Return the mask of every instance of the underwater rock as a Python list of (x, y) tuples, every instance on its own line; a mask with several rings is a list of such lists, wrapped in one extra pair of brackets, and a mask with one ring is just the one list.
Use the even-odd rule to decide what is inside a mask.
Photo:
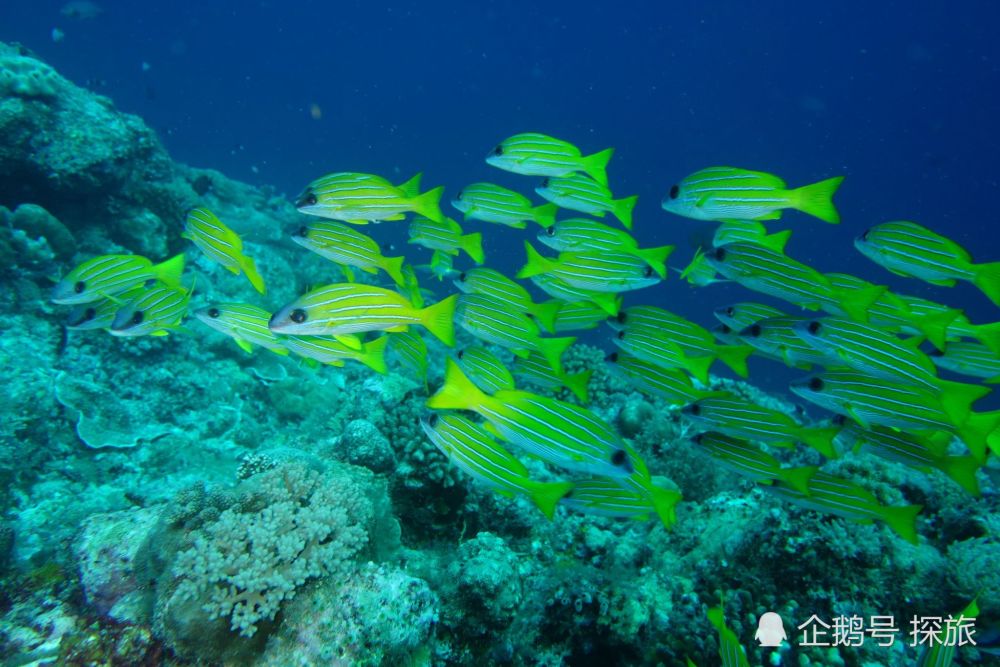
[(25, 232), (33, 239), (44, 238), (55, 254), (56, 258), (62, 261), (70, 260), (76, 251), (76, 241), (71, 232), (54, 216), (42, 207), (34, 204), (21, 204), (13, 213), (11, 219), (12, 226)]
[(136, 557), (159, 518), (159, 508), (136, 508), (117, 512), (91, 515), (84, 521), (74, 547), (82, 587), (87, 601), (98, 613), (122, 622), (149, 623), (153, 591), (137, 572)]
[(448, 567), (448, 581), (457, 590), (444, 596), (453, 607), (453, 623), (460, 624), (466, 634), (483, 636), (503, 630), (512, 623), (523, 601), (524, 591), (518, 564), (518, 556), (510, 549), (502, 538), (487, 532), (482, 532), (472, 539), (461, 544), (458, 551), (458, 559)]
[(338, 457), (349, 463), (365, 467), (377, 473), (386, 473), (392, 471), (396, 464), (396, 459), (389, 441), (378, 429), (375, 425), (365, 419), (356, 419), (346, 425), (340, 438), (337, 449)]

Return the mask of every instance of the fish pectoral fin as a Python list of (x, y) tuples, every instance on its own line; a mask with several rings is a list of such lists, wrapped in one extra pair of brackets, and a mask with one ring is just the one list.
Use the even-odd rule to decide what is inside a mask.
[(954, 287), (958, 282), (954, 279), (941, 279), (937, 280), (927, 280), (929, 283), (940, 286), (949, 287)]
[(868, 420), (862, 416), (851, 406), (846, 406), (846, 410), (849, 416), (857, 423), (867, 430), (871, 430), (871, 426)]
[(708, 204), (711, 198), (711, 194), (706, 194), (699, 198), (694, 205), (697, 208), (701, 208)]
[(251, 344), (247, 341), (243, 339), (239, 338), (234, 338), (235, 343), (243, 350), (247, 353), (252, 353), (253, 349)]

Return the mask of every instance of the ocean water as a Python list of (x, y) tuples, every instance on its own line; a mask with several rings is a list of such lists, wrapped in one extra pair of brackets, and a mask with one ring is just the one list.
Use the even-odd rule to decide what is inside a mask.
[[(959, 243), (979, 262), (1000, 261), (994, 159), (1000, 152), (1000, 56), (995, 3), (508, 3), (212, 2), (8, 2), (0, 5), (0, 43), (17, 43), (68, 81), (37, 95), (0, 81), (0, 202), (4, 223), (4, 299), (3, 534), (0, 656), (10, 664), (715, 664), (740, 664), (724, 647), (738, 642), (751, 664), (911, 665), (926, 651), (914, 624), (977, 607), (974, 645), (960, 647), (953, 664), (997, 664), (1000, 542), (995, 455), (976, 466), (980, 495), (967, 494), (943, 472), (859, 454), (828, 462), (812, 451), (770, 450), (787, 466), (814, 465), (864, 487), (884, 505), (922, 505), (914, 546), (883, 526), (800, 509), (727, 471), (688, 441), (698, 427), (609, 374), (601, 358), (615, 349), (607, 326), (582, 333), (566, 369), (591, 372), (591, 409), (637, 449), (656, 478), (684, 494), (675, 525), (558, 511), (550, 523), (528, 501), (495, 493), (449, 464), (419, 430), (425, 399), (442, 385), (447, 349), (427, 335), (428, 388), (392, 356), (388, 380), (357, 364), (311, 369), (258, 348), (249, 356), (190, 317), (184, 331), (160, 339), (124, 340), (99, 331), (65, 332), (66, 309), (47, 302), (52, 283), (84, 260), (103, 254), (135, 251), (157, 261), (185, 251), (194, 309), (232, 300), (257, 303), (271, 312), (339, 274), (289, 241), (288, 229), (315, 221), (289, 204), (314, 178), (340, 171), (380, 174), (396, 184), (421, 171), (423, 189), (444, 185), (443, 213), (462, 220), (447, 200), (469, 182), (490, 181), (531, 196), (542, 178), (502, 172), (483, 160), (496, 143), (519, 132), (541, 132), (572, 142), (586, 154), (615, 147), (607, 172), (615, 197), (638, 195), (633, 235), (641, 246), (676, 245), (668, 266), (680, 270), (710, 237), (713, 225), (668, 214), (659, 204), (672, 185), (703, 166), (730, 165), (778, 174), (793, 187), (844, 175), (835, 202), (843, 222), (830, 226), (794, 210), (767, 226), (792, 232), (788, 255), (823, 272), (842, 272), (962, 310), (974, 324), (1000, 321), (996, 306), (968, 281), (948, 288), (892, 274), (855, 251), (853, 238), (882, 221), (912, 220)], [(85, 168), (73, 161), (73, 141), (96, 131), (83, 112), (94, 98), (69, 86), (100, 95), (149, 126), (175, 164), (216, 171), (206, 194), (192, 189), (197, 173), (178, 167), (155, 192), (131, 179), (154, 182), (140, 152)], [(241, 234), (269, 286), (263, 298), (183, 241), (181, 203), (208, 206)], [(830, 413), (788, 392), (788, 383), (804, 373), (754, 354), (745, 385), (718, 363), (716, 384), (816, 426), (829, 426)], [(659, 305), (711, 329), (717, 306), (762, 298), (733, 282), (693, 288), (672, 274), (664, 284), (625, 294), (625, 305)], [(487, 265), (511, 276), (524, 264), (524, 241), (537, 234), (469, 220), (464, 228), (482, 233)], [(405, 222), (361, 226), (390, 254), (424, 265), (432, 252), (408, 243)], [(48, 209), (75, 241), (60, 251), (51, 226), (20, 227), (13, 211), (28, 203)], [(250, 632), (222, 601), (227, 586), (265, 592), (244, 605), (261, 619)], [(212, 573), (211, 561), (238, 558), (221, 544), (266, 543), (237, 562), (253, 584)], [(862, 627), (810, 645), (801, 626), (813, 616), (831, 625), (856, 618)], [(761, 647), (754, 630), (768, 610), (781, 615), (788, 638), (780, 647)], [(309, 555), (278, 543), (309, 520), (323, 527)], [(522, 455), (532, 477), (550, 483), (568, 477), (565, 468)], [(26, 118), (70, 100), (64, 123), (33, 126)], [(898, 629), (892, 646), (880, 646), (872, 624), (892, 617)], [(432, 302), (458, 290), (422, 274)], [(732, 639), (708, 620), (707, 609), (721, 605)], [(11, 82), (26, 75), (4, 54)], [(988, 395), (974, 409), (985, 412), (1000, 405)]]

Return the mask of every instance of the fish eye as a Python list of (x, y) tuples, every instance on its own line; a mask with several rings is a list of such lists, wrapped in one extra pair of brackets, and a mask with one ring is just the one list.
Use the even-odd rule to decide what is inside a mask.
[(464, 359), (465, 350), (459, 350), (456, 354), (457, 358), (460, 360)]
[(676, 183), (669, 189), (669, 198), (673, 200), (677, 198), (679, 194), (679, 187)]
[(822, 328), (820, 323), (817, 321), (812, 321), (808, 324), (807, 329), (810, 334), (817, 334), (820, 330)]
[(643, 273), (643, 277), (647, 278), (651, 277), (653, 273), (653, 269), (652, 268), (648, 266), (644, 268)]
[(545, 178), (541, 183), (541, 188), (548, 188), (550, 183), (550, 179), (549, 178)]
[(293, 310), (290, 315), (290, 319), (295, 323), (302, 323), (307, 320), (306, 310), (299, 308)]
[(697, 403), (693, 403), (686, 407), (686, 411), (687, 413), (695, 416), (700, 415), (701, 411), (701, 407)]
[(462, 199), (463, 193), (461, 190), (460, 193), (459, 191), (455, 197), (456, 202), (457, 201), (461, 201)]
[(74, 284), (73, 289), (75, 293), (80, 294), (84, 292), (86, 286), (84, 281), (78, 281)]
[(690, 438), (691, 441), (697, 444), (701, 444), (703, 438), (705, 434), (703, 433), (698, 433), (696, 434)]
[(316, 205), (318, 200), (314, 193), (310, 192), (299, 199), (297, 206), (299, 207)]
[(869, 235), (870, 229), (862, 233), (859, 238), (863, 241), (867, 241)]
[(427, 423), (431, 428), (435, 427), (439, 419), (438, 415), (437, 414), (433, 414), (428, 418)]
[(308, 233), (308, 227), (306, 226), (301, 226), (294, 235), (301, 237), (306, 237)]
[(718, 261), (725, 261), (726, 253), (725, 247), (720, 247), (715, 249), (713, 254), (714, 258)]
[(219, 317), (220, 313), (219, 309), (217, 308), (210, 308), (207, 313), (209, 317), (214, 319)]
[(618, 360), (618, 356), (619, 356), (617, 352), (610, 352), (606, 357), (606, 361), (613, 363), (616, 363)]
[(626, 451), (622, 449), (619, 449), (614, 451), (611, 457), (611, 463), (615, 466), (622, 466), (627, 460), (627, 455)]
[(722, 324), (719, 329), (723, 334), (727, 334), (732, 333), (732, 330), (728, 325)]
[(92, 320), (96, 314), (95, 308), (90, 307), (85, 310), (83, 317), (81, 318), (81, 322), (84, 322)]
[(626, 331), (622, 331), (618, 332), (617, 337), (620, 340), (624, 340), (626, 335)]
[(556, 230), (554, 226), (549, 226), (545, 231), (546, 235), (550, 237), (551, 237), (555, 236), (556, 232)]
[(625, 324), (628, 318), (628, 314), (624, 311), (620, 311), (615, 317), (618, 323)]
[(138, 325), (142, 323), (144, 318), (143, 310), (136, 310), (131, 319), (131, 325)]
[(735, 306), (731, 306), (726, 308), (724, 312), (729, 316), (733, 316), (735, 312)]
[(753, 324), (749, 329), (749, 333), (751, 337), (759, 337), (761, 333), (761, 326), (758, 324)]
[(942, 357), (944, 354), (942, 350), (939, 349), (935, 349), (929, 352), (928, 351), (928, 356), (935, 357)]
[(810, 390), (815, 391), (823, 391), (824, 383), (822, 379), (817, 377), (814, 377), (809, 380), (808, 386)]
[(459, 274), (458, 279), (461, 282), (465, 282), (467, 279), (467, 273), (463, 271)]
[(498, 156), (502, 156), (504, 152), (503, 148), (501, 145), (497, 145), (492, 151), (493, 155)]

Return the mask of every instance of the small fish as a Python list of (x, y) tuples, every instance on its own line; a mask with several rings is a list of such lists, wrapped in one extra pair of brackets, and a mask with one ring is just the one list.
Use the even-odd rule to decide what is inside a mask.
[(546, 332), (552, 332), (556, 315), (561, 307), (558, 301), (550, 301), (539, 304), (534, 303), (529, 293), (525, 288), (494, 269), (482, 267), (468, 270), (460, 273), (453, 282), (460, 290), (468, 294), (481, 294), (491, 297), (504, 304), (506, 309), (531, 316)]
[(732, 167), (707, 167), (690, 175), (671, 187), (662, 202), (662, 207), (667, 211), (687, 218), (710, 221), (741, 220), (775, 220), (781, 217), (783, 209), (795, 209), (835, 225), (840, 222), (840, 217), (831, 199), (844, 178), (836, 177), (788, 191), (784, 180), (771, 174)]
[(575, 337), (546, 338), (542, 337), (538, 324), (522, 312), (513, 311), (502, 302), (491, 296), (483, 294), (462, 294), (455, 311), (455, 322), (478, 339), (509, 349), (519, 356), (526, 357), (533, 351), (541, 353), (555, 371), (561, 372), (560, 356), (575, 341)]
[(871, 289), (845, 290), (835, 288), (823, 274), (782, 254), (760, 245), (743, 243), (736, 243), (712, 249), (706, 253), (706, 258), (720, 274), (739, 283), (748, 289), (770, 295), (811, 310), (822, 309), (835, 314), (846, 314), (855, 320), (863, 322), (867, 320), (867, 310), (886, 289), (882, 285)]
[(452, 201), (452, 206), (463, 213), (465, 220), (477, 220), (499, 224), (514, 228), (521, 229), (526, 227), (527, 222), (533, 222), (543, 227), (552, 226), (558, 207), (552, 203), (535, 207), (528, 198), (514, 191), (489, 183), (475, 183), (462, 189)]
[(551, 296), (568, 302), (583, 301), (595, 304), (609, 316), (617, 315), (622, 303), (622, 297), (618, 294), (602, 292), (596, 292), (578, 288), (568, 284), (551, 274), (539, 274), (531, 278), (532, 283)]
[(340, 283), (320, 287), (309, 292), (283, 307), (272, 316), (269, 326), (274, 333), (296, 335), (341, 335), (380, 330), (403, 331), (410, 325), (419, 324), (449, 347), (454, 346), (454, 333), (452, 319), (458, 295), (452, 295), (429, 307), (417, 308), (405, 297), (393, 291), (361, 284)]
[(553, 371), (546, 359), (537, 353), (533, 353), (525, 358), (515, 358), (513, 366), (513, 374), (530, 384), (543, 389), (556, 390), (564, 388), (570, 391), (580, 401), (585, 404), (589, 402), (587, 387), (592, 371), (587, 371), (571, 374)]
[(453, 256), (441, 251), (434, 250), (430, 263), (425, 265), (417, 265), (412, 268), (429, 274), (436, 278), (439, 282), (447, 278), (454, 278), (459, 272), (453, 268)]
[(833, 444), (840, 427), (816, 427), (802, 426), (785, 413), (758, 405), (744, 398), (731, 394), (704, 398), (686, 406), (681, 410), (687, 418), (707, 429), (730, 436), (768, 444), (773, 446), (791, 448), (798, 442), (802, 442), (829, 459), (839, 458), (839, 453)]
[(613, 329), (629, 331), (645, 330), (653, 335), (666, 337), (681, 348), (687, 357), (710, 357), (712, 361), (717, 359), (728, 366), (736, 374), (745, 378), (748, 374), (746, 360), (754, 348), (744, 344), (733, 346), (719, 345), (710, 331), (693, 322), (661, 308), (650, 306), (633, 306), (622, 311), (608, 323)]
[(380, 221), (403, 220), (406, 213), (412, 212), (436, 221), (443, 221), (444, 217), (439, 208), (439, 203), (444, 187), (438, 187), (423, 193), (419, 194), (420, 173), (399, 186), (395, 186), (385, 179), (375, 175), (358, 173), (341, 172), (327, 175), (310, 183), (295, 201), (296, 208), (303, 213), (358, 224)]
[(399, 364), (424, 385), (425, 391), (427, 390), (428, 360), (428, 350), (425, 342), (419, 333), (413, 329), (403, 332), (390, 333), (386, 335), (388, 348), (391, 354), (395, 357)]
[(579, 406), (521, 391), (500, 390), (491, 396), (484, 393), (464, 375), (458, 365), (450, 357), (446, 362), (445, 381), (441, 389), (427, 400), (427, 407), (437, 410), (470, 410), (482, 416), (499, 437), (554, 465), (578, 472), (617, 478), (626, 478), (636, 470), (624, 442), (610, 426), (590, 411)]
[(195, 208), (187, 214), (182, 238), (190, 240), (211, 259), (219, 263), (228, 270), (237, 275), (243, 273), (255, 289), (262, 294), (266, 294), (266, 287), (253, 259), (243, 253), (243, 242), (239, 235), (219, 220), (217, 216), (206, 208)]
[(636, 240), (626, 231), (614, 228), (597, 221), (583, 218), (573, 218), (558, 221), (553, 225), (539, 232), (537, 236), (539, 241), (557, 251), (584, 254), (611, 252), (632, 255), (642, 260), (655, 270), (661, 278), (665, 277), (664, 263), (673, 250), (675, 246), (666, 246), (644, 249), (640, 249)]
[(384, 335), (371, 341), (352, 345), (332, 337), (290, 335), (281, 337), (282, 343), (291, 351), (305, 359), (337, 367), (344, 365), (344, 360), (358, 361), (379, 374), (386, 374), (388, 370), (385, 358), (385, 350), (389, 341), (388, 337)]
[(693, 436), (692, 441), (702, 447), (719, 463), (745, 477), (759, 483), (767, 485), (779, 480), (803, 494), (809, 495), (809, 481), (820, 468), (813, 466), (787, 468), (782, 466), (778, 460), (755, 445), (744, 439), (731, 437), (717, 432), (704, 432)]
[[(613, 252), (592, 252), (588, 254), (561, 253), (557, 259), (547, 258), (539, 254), (529, 242), (525, 241), (527, 261), (524, 267), (516, 274), (516, 278), (529, 278), (542, 274), (550, 274), (570, 286), (593, 292), (620, 292), (640, 289), (660, 283), (666, 272), (665, 265), (662, 261), (655, 267), (632, 255)], [(673, 249), (667, 246), (667, 255)]]
[(761, 222), (754, 220), (724, 220), (716, 230), (712, 242), (712, 247), (718, 247), (733, 243), (755, 243), (769, 248), (777, 252), (783, 252), (791, 234), (791, 229), (769, 235), (767, 229)]
[(959, 280), (972, 282), (996, 305), (1000, 306), (1000, 262), (974, 264), (968, 251), (955, 242), (920, 225), (909, 221), (896, 221), (874, 226), (855, 239), (855, 247), (869, 259), (897, 275), (916, 278), (935, 285), (953, 287)]
[(719, 654), (722, 667), (750, 667), (745, 650), (740, 643), (737, 634), (726, 625), (722, 606), (718, 606), (707, 609), (707, 617), (709, 621), (719, 632)]
[(109, 330), (112, 335), (123, 337), (133, 337), (146, 335), (161, 336), (167, 335), (172, 331), (180, 329), (182, 321), (188, 315), (188, 307), (192, 290), (183, 288), (164, 286), (155, 286), (145, 290), (131, 299), (119, 308)]
[[(951, 667), (958, 649), (957, 641), (949, 641), (948, 636), (950, 634), (947, 630), (940, 634), (932, 637), (918, 658), (917, 667)], [(950, 614), (947, 620), (957, 626), (964, 620), (974, 627), (976, 618), (980, 615), (978, 599), (973, 599), (959, 614), (956, 619)], [(977, 642), (981, 654), (984, 653), (981, 642)]]
[(608, 314), (601, 307), (591, 302), (585, 301), (566, 302), (560, 306), (555, 317), (553, 329), (555, 333), (592, 329), (597, 327), (608, 318)]
[(938, 351), (932, 351), (929, 355), (934, 364), (941, 368), (967, 376), (981, 378), (988, 384), (995, 384), (1000, 383), (1000, 355), (980, 343), (974, 342), (956, 341), (947, 343), (944, 352)]
[(647, 362), (665, 369), (684, 369), (705, 386), (709, 382), (709, 369), (716, 357), (709, 355), (688, 355), (682, 347), (655, 329), (638, 327), (634, 329), (621, 329), (614, 338), (613, 343), (623, 351)]
[(900, 537), (913, 544), (917, 544), (916, 517), (922, 509), (922, 505), (888, 506), (880, 504), (875, 496), (854, 482), (819, 471), (809, 480), (809, 493), (805, 494), (781, 482), (763, 488), (805, 508), (846, 518), (860, 523), (883, 522)]
[(158, 281), (169, 287), (180, 287), (180, 281), (184, 266), (184, 254), (180, 254), (155, 266), (148, 258), (137, 255), (104, 255), (87, 260), (72, 270), (53, 287), (50, 298), (56, 304), (71, 305), (94, 302), (106, 298), (115, 297), (153, 281)]
[(750, 302), (743, 302), (719, 308), (714, 311), (715, 318), (737, 332), (761, 320), (772, 317), (785, 317), (786, 313), (772, 306)]
[(451, 255), (458, 255), (460, 250), (464, 251), (475, 264), (482, 264), (484, 260), (481, 233), (464, 234), (460, 225), (449, 217), (439, 223), (424, 217), (416, 217), (409, 223), (409, 243), (418, 244), (430, 249)]
[(588, 156), (583, 156), (578, 148), (568, 142), (540, 133), (521, 133), (508, 138), (495, 146), (487, 155), (486, 162), (492, 166), (517, 174), (535, 176), (569, 176), (576, 172), (583, 172), (600, 184), (607, 186), (606, 166), (615, 149), (609, 148)]
[(434, 445), (464, 472), (505, 496), (512, 497), (518, 495), (528, 496), (550, 521), (554, 515), (558, 501), (573, 489), (574, 484), (570, 482), (543, 483), (532, 480), (525, 466), (498, 443), (486, 429), (462, 416), (453, 414), (433, 414), (420, 422), (424, 432)]
[(981, 491), (975, 474), (983, 463), (968, 455), (956, 456), (947, 454), (948, 447), (953, 438), (951, 433), (941, 431), (928, 435), (918, 435), (876, 426), (869, 431), (853, 423), (846, 423), (837, 436), (837, 443), (842, 449), (860, 451), (926, 471), (937, 468), (971, 494), (978, 497)]
[(380, 269), (386, 272), (396, 285), (404, 285), (406, 281), (403, 274), (404, 257), (384, 257), (377, 243), (370, 237), (341, 222), (330, 220), (320, 220), (307, 225), (303, 225), (291, 236), (294, 242), (337, 264), (357, 268), (370, 274), (375, 274)]
[(696, 250), (691, 262), (685, 267), (679, 271), (681, 279), (687, 281), (690, 285), (698, 287), (703, 287), (718, 283), (729, 282), (725, 279), (720, 277), (714, 266), (709, 263), (706, 258), (704, 249), (699, 246)]
[(979, 461), (984, 461), (992, 434), (1000, 425), (1000, 412), (974, 413), (971, 409), (972, 403), (990, 391), (984, 387), (979, 395), (969, 392), (936, 392), (919, 386), (872, 378), (865, 374), (847, 370), (828, 370), (823, 373), (794, 381), (790, 385), (791, 391), (802, 398), (821, 407), (849, 417), (864, 428), (870, 430), (875, 426), (917, 431), (948, 431), (957, 435)]
[(793, 317), (770, 317), (757, 321), (738, 332), (740, 338), (760, 353), (782, 362), (787, 366), (809, 371), (815, 363), (824, 366), (837, 366), (841, 364), (838, 358), (810, 345), (797, 334), (795, 327), (805, 320)]
[(612, 352), (605, 358), (612, 372), (625, 378), (639, 391), (652, 397), (661, 399), (670, 407), (682, 406), (707, 397), (723, 395), (722, 393), (702, 390), (695, 387), (689, 376), (681, 370), (661, 368), (624, 352)]
[(665, 527), (670, 528), (676, 523), (675, 505), (682, 499), (682, 494), (675, 490), (660, 487), (650, 484), (648, 489), (625, 488), (619, 480), (599, 477), (576, 480), (571, 491), (561, 498), (560, 505), (583, 514), (616, 518), (647, 520), (654, 514), (658, 516)]
[(255, 305), (240, 303), (220, 303), (195, 311), (194, 315), (202, 322), (212, 328), (232, 338), (241, 349), (248, 353), (253, 352), (253, 345), (258, 345), (281, 355), (288, 355), (288, 350), (279, 338), (267, 327), (272, 313)]
[(482, 346), (469, 346), (457, 352), (455, 356), (460, 368), (475, 385), (488, 394), (493, 394), (502, 390), (512, 390), (516, 388), (513, 376), (502, 361), (491, 352)]
[(607, 186), (599, 183), (584, 175), (574, 174), (567, 177), (546, 177), (534, 191), (547, 200), (563, 208), (602, 218), (609, 212), (621, 222), (626, 229), (632, 229), (632, 215), (637, 199), (635, 195), (615, 200)]
[(120, 294), (115, 297), (102, 299), (88, 303), (78, 304), (72, 307), (67, 315), (65, 325), (67, 330), (85, 330), (108, 329), (114, 320), (115, 315), (121, 306), (145, 291), (146, 287), (138, 286), (127, 292)]

